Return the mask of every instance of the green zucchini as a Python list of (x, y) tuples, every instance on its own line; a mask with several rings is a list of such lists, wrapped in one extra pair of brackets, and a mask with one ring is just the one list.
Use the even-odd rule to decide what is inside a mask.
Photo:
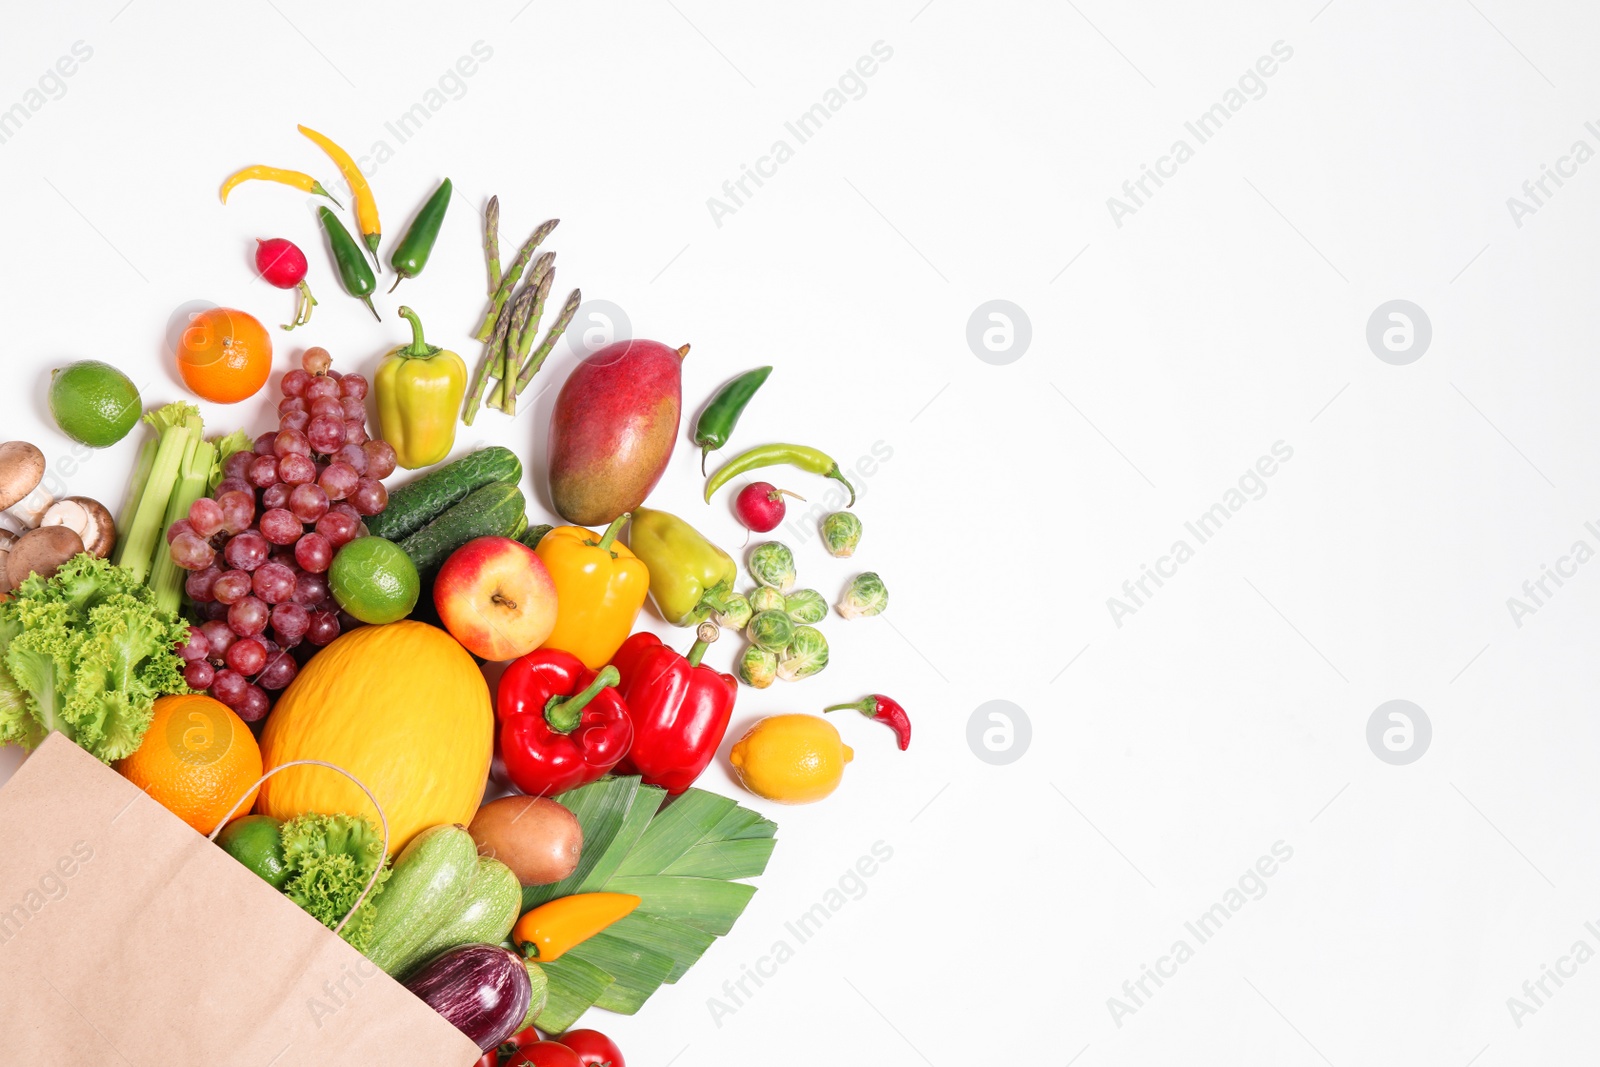
[(520, 482), (523, 473), (520, 461), (508, 448), (491, 445), (437, 469), (391, 493), (385, 511), (368, 519), (366, 523), (370, 534), (399, 542), (420, 530), (479, 488), (498, 482), (514, 485)]
[(474, 490), (470, 495), (423, 528), (398, 543), (420, 572), (425, 574), (436, 570), (450, 554), (470, 540), (486, 536), (508, 536), (525, 517), (526, 502), (519, 488), (515, 484), (494, 483)]
[(373, 899), (376, 912), (372, 937), (365, 955), (388, 974), (396, 976), (416, 951), (439, 927), (461, 910), (462, 903), (478, 872), (477, 846), (467, 831), (453, 824), (431, 827), (417, 835), (398, 856), (382, 893)]
[(525, 959), (524, 963), (529, 976), (532, 993), (528, 1011), (518, 1029), (518, 1033), (534, 1025), (546, 1005), (548, 999), (549, 981), (540, 965), (532, 960)]
[(489, 857), (480, 857), (466, 894), (458, 902), (459, 906), (400, 966), (401, 974), (421, 964), (440, 952), (468, 944), (481, 943), (498, 944), (508, 937), (521, 912), (522, 888), (516, 877), (503, 862)]

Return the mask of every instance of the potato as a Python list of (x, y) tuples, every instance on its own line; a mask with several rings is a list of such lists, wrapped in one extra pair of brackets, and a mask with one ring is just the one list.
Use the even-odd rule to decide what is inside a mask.
[(469, 831), (481, 854), (498, 859), (511, 869), (523, 886), (550, 884), (568, 877), (578, 866), (582, 847), (582, 831), (577, 818), (565, 807), (551, 799), (509, 795), (484, 804), (473, 818)]

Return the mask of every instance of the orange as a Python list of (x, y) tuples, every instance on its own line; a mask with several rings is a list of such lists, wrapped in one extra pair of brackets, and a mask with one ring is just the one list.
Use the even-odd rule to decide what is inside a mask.
[(254, 395), (267, 381), (271, 371), (272, 347), (270, 334), (256, 318), (237, 309), (213, 308), (194, 315), (179, 339), (177, 358), (180, 374), (187, 386), (201, 398), (218, 403), (235, 403)]
[(200, 833), (209, 834), (237, 803), (236, 818), (251, 811), (263, 765), (259, 746), (247, 725), (233, 711), (215, 699), (202, 695), (163, 696), (155, 702), (153, 721), (138, 750), (116, 764), (116, 770)]

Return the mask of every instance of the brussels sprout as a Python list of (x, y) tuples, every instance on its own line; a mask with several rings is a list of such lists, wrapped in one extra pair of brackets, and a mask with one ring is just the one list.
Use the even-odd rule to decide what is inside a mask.
[(769, 687), (775, 679), (778, 666), (777, 655), (752, 645), (747, 647), (741, 657), (736, 668), (739, 679), (746, 684), (754, 688), (761, 689)]
[(845, 619), (867, 616), (876, 616), (887, 608), (888, 595), (885, 585), (876, 572), (864, 572), (853, 578), (836, 608)]
[(751, 553), (748, 571), (760, 584), (787, 593), (793, 586), (796, 579), (795, 561), (791, 549), (779, 542), (767, 542), (756, 546)]
[(795, 628), (790, 645), (779, 657), (777, 668), (777, 676), (784, 681), (796, 681), (819, 673), (828, 663), (829, 649), (826, 639), (819, 630), (810, 626), (802, 625)]
[(764, 611), (784, 611), (786, 606), (786, 599), (784, 594), (773, 588), (763, 586), (758, 588), (749, 595), (748, 601), (754, 612), (758, 613)]
[(795, 628), (794, 623), (787, 614), (781, 611), (763, 611), (755, 614), (746, 628), (746, 637), (753, 644), (767, 651), (777, 653), (785, 649), (791, 642)]
[(828, 551), (835, 557), (844, 558), (851, 556), (861, 540), (863, 529), (860, 519), (848, 510), (829, 514), (822, 524), (821, 531), (824, 544)]
[(741, 594), (733, 593), (726, 597), (728, 611), (716, 613), (715, 619), (720, 626), (733, 630), (741, 630), (748, 624), (754, 613), (749, 600)]
[(828, 607), (822, 595), (813, 589), (799, 589), (788, 595), (784, 601), (784, 611), (797, 623), (809, 624), (818, 622), (826, 616)]

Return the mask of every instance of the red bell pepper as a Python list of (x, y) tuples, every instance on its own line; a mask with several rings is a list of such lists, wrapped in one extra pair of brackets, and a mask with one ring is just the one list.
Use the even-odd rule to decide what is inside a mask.
[(643, 632), (628, 637), (611, 661), (621, 676), (619, 687), (633, 725), (634, 741), (618, 772), (641, 775), (645, 783), (663, 787), (672, 795), (682, 794), (711, 762), (728, 728), (737, 692), (736, 678), (699, 663), (706, 649), (717, 638), (718, 626), (708, 621), (697, 628), (697, 640), (687, 657), (664, 645), (654, 634)]
[(509, 665), (498, 686), (501, 755), (508, 777), (521, 792), (535, 796), (554, 795), (600, 779), (626, 755), (635, 735), (626, 704), (616, 687), (619, 676), (617, 668), (607, 666), (599, 672), (587, 669), (573, 653), (545, 648), (528, 654)]

